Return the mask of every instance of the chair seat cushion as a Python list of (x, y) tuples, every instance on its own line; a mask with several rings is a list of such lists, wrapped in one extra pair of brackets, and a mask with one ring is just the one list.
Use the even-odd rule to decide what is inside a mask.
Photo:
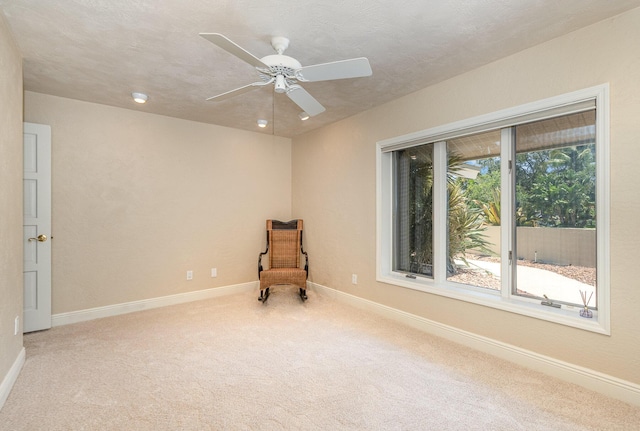
[(263, 290), (273, 285), (280, 284), (288, 284), (295, 285), (306, 290), (306, 282), (307, 274), (305, 270), (301, 268), (273, 268), (271, 269), (260, 271), (260, 289)]

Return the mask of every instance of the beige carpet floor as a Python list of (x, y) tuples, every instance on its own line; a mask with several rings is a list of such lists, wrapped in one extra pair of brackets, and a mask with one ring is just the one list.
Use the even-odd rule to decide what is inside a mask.
[(26, 363), (0, 415), (1, 430), (564, 430), (640, 430), (640, 409), (438, 338), (310, 292), (308, 301), (303, 305), (291, 287), (277, 287), (265, 306), (256, 300), (257, 293), (235, 295), (64, 326), (25, 335)]

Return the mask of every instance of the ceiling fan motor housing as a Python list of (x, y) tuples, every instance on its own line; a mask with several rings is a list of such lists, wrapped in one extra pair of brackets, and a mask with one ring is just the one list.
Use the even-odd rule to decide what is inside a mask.
[(263, 72), (263, 80), (275, 78), (275, 91), (278, 93), (285, 93), (289, 85), (295, 83), (295, 72), (302, 67), (299, 61), (291, 57), (279, 54), (264, 56), (261, 61), (269, 67), (269, 70), (266, 70), (258, 68), (259, 71)]
[(299, 69), (302, 67), (299, 61), (291, 57), (285, 55), (275, 54), (273, 55), (269, 55), (262, 58), (261, 57), (261, 61), (270, 67), (271, 71), (275, 73), (287, 73), (293, 75), (295, 70)]

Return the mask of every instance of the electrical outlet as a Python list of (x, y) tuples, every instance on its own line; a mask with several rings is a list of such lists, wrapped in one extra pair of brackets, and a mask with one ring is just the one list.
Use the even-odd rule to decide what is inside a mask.
[(15, 317), (14, 326), (14, 335), (18, 335), (20, 328), (20, 320), (19, 316), (17, 316)]
[(193, 278), (193, 271), (189, 270), (190, 271), (187, 271), (186, 279), (188, 280), (192, 280)]
[(352, 284), (357, 285), (357, 278), (358, 278), (357, 274), (352, 274)]
[(217, 268), (211, 268), (211, 277), (213, 278), (217, 277)]

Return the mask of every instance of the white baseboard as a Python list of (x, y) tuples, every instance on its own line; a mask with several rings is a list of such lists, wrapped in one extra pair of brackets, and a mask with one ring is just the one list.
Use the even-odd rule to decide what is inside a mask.
[(1, 410), (9, 395), (20, 373), (24, 364), (26, 355), (24, 346), (16, 358), (13, 364), (4, 378), (0, 384), (0, 410)]
[(560, 379), (586, 388), (633, 405), (640, 406), (640, 385), (573, 364), (562, 361), (505, 343), (462, 330), (346, 293), (314, 283), (308, 282), (309, 287), (314, 291), (350, 305), (367, 310), (423, 331), (475, 349)]
[(183, 293), (148, 299), (88, 309), (56, 314), (52, 316), (52, 326), (60, 326), (101, 318), (114, 316), (139, 311), (206, 299), (244, 292), (248, 292), (253, 290), (258, 291), (258, 281), (246, 283)]

